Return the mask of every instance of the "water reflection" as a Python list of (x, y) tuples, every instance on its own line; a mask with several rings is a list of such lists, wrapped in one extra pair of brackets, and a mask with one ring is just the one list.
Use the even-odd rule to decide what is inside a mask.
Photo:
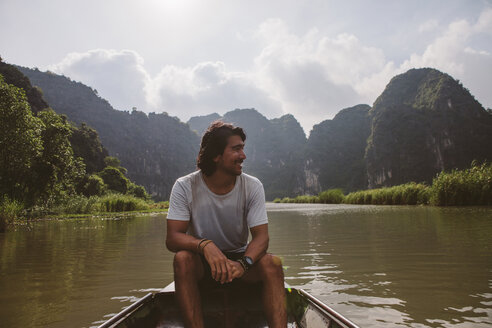
[[(88, 327), (91, 322), (111, 312), (119, 312), (121, 308), (116, 304), (122, 301), (127, 304), (132, 300), (144, 295), (146, 292), (131, 292), (136, 288), (144, 289), (163, 285), (163, 280), (172, 281), (172, 275), (166, 273), (172, 260), (163, 246), (165, 235), (165, 217), (161, 215), (160, 219), (145, 217), (131, 217), (123, 219), (106, 219), (47, 221), (35, 222), (33, 230), (24, 227), (0, 235), (0, 315), (1, 327), (65, 327), (69, 326)], [(124, 291), (133, 299), (117, 299), (111, 301), (112, 297), (119, 295)]]
[[(342, 206), (302, 205), (299, 209), (291, 205), (284, 208), (280, 205), (270, 205), (270, 217), (273, 224), (271, 229), (276, 253), (281, 254), (286, 265), (286, 279), (292, 285), (306, 289), (364, 327), (457, 327), (463, 326), (491, 327), (492, 310), (490, 304), (491, 297), (483, 291), (491, 291), (490, 281), (492, 265), (491, 245), (492, 227), (490, 208), (475, 208), (447, 209), (424, 207), (372, 207)], [(296, 238), (289, 237), (289, 231), (295, 231)]]
[[(270, 232), (270, 250), (283, 258), (287, 283), (293, 286), (304, 288), (363, 327), (492, 327), (492, 208), (454, 208), (279, 204), (269, 204)], [(172, 254), (165, 249), (165, 215), (108, 220), (104, 219), (35, 222), (32, 228), (24, 227), (0, 235), (0, 327), (93, 327), (149, 292), (156, 291), (172, 281)]]

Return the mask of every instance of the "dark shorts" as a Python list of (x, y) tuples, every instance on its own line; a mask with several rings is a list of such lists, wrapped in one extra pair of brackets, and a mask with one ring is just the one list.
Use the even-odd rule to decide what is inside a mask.
[[(211, 272), (211, 268), (209, 264), (205, 258), (202, 254), (199, 254), (201, 260), (203, 265), (204, 271), (204, 275), (200, 281), (201, 286), (202, 285), (220, 285), (220, 282), (215, 281), (212, 277)], [(243, 252), (234, 253), (230, 253), (224, 252), (224, 255), (229, 259), (234, 261), (239, 259), (243, 257), (245, 253)]]

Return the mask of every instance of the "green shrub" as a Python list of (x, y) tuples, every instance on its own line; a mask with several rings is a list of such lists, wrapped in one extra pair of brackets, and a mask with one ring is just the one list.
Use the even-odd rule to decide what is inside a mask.
[(345, 196), (341, 189), (332, 189), (321, 192), (318, 196), (312, 196), (304, 195), (293, 198), (285, 197), (283, 199), (277, 198), (273, 202), (280, 203), (336, 203), (384, 205), (416, 205), (429, 204), (441, 206), (458, 205), (492, 205), (492, 164), (485, 163), (480, 165), (476, 163), (472, 163), (472, 168), (464, 170), (454, 170), (450, 172), (441, 172), (433, 181), (432, 186), (412, 182), (396, 186), (352, 192)]
[(102, 212), (120, 212), (131, 211), (146, 210), (150, 209), (149, 204), (145, 201), (143, 199), (128, 195), (116, 194), (110, 194), (100, 198), (97, 205), (99, 210)]
[(353, 204), (393, 205), (410, 205), (425, 204), (429, 203), (429, 187), (423, 184), (419, 184), (413, 182), (407, 184), (384, 188), (373, 189), (353, 192), (345, 196), (344, 203)]
[(112, 190), (122, 194), (126, 194), (129, 186), (130, 182), (123, 174), (121, 171), (114, 167), (109, 166), (100, 171), (99, 175), (103, 180), (109, 190)]
[(129, 185), (128, 194), (132, 195), (138, 198), (141, 198), (145, 200), (149, 200), (150, 198), (150, 197), (143, 186), (134, 184), (135, 183), (130, 183)]
[(162, 202), (152, 203), (149, 205), (150, 209), (168, 209), (169, 207), (169, 201), (160, 201)]
[(440, 206), (465, 205), (492, 205), (492, 164), (483, 163), (481, 166), (474, 162), (471, 168), (466, 170), (454, 170), (450, 172), (441, 172), (433, 181), (430, 193), (430, 200), (431, 204)]
[(5, 194), (0, 200), (0, 232), (5, 231), (7, 227), (13, 223), (15, 219), (20, 216), (23, 209), (23, 204), (15, 200), (10, 200)]
[(318, 201), (318, 197), (316, 196), (305, 195), (301, 195), (292, 199), (292, 202), (297, 203), (317, 203)]
[(82, 195), (73, 195), (66, 200), (63, 204), (56, 206), (52, 211), (57, 214), (86, 214), (93, 213), (98, 211), (98, 205), (99, 197), (96, 196), (86, 197)]
[(342, 203), (345, 197), (342, 190), (340, 189), (332, 189), (321, 192), (318, 196), (318, 199), (320, 203), (334, 204), (338, 204)]
[(99, 176), (94, 174), (95, 175), (90, 175), (86, 180), (83, 186), (82, 191), (83, 194), (88, 197), (91, 196), (99, 196), (103, 194), (106, 190), (106, 186), (104, 183), (103, 179)]

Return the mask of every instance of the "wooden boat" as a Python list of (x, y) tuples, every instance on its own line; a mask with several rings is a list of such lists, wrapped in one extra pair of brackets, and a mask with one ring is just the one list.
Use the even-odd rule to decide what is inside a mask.
[[(244, 328), (268, 327), (262, 308), (261, 295), (261, 285), (255, 286), (232, 282), (229, 287), (209, 288), (202, 288), (201, 292), (205, 326), (217, 328), (221, 327)], [(179, 309), (174, 296), (174, 282), (159, 292), (148, 294), (98, 327), (101, 328), (128, 328), (183, 327)], [(317, 328), (325, 327), (334, 328), (358, 328), (358, 326), (304, 290), (291, 288), (286, 285), (288, 320), (288, 327)]]

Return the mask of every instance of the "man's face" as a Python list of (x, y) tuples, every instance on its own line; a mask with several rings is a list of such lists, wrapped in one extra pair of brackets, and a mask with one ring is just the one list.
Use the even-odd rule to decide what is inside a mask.
[(217, 165), (217, 169), (229, 174), (236, 176), (242, 174), (242, 163), (246, 158), (244, 151), (244, 143), (240, 136), (234, 135), (228, 138), (228, 143), (225, 148), (223, 154), (218, 156), (214, 160)]

